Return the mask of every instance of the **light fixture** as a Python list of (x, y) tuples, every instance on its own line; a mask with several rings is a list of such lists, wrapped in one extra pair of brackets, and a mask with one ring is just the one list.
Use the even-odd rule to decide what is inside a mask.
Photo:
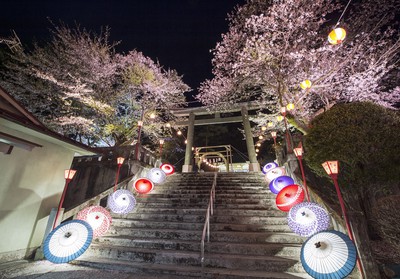
[(294, 152), (296, 157), (298, 158), (299, 163), (302, 176), (303, 181), (303, 185), (305, 189), (305, 191), (306, 197), (308, 202), (310, 202), (310, 198), (307, 185), (303, 166), (302, 161), (303, 149), (301, 145), (298, 147), (293, 149)]
[(118, 157), (117, 160), (118, 169), (117, 170), (115, 182), (114, 187), (114, 192), (116, 191), (119, 177), (120, 169), (125, 159), (126, 158), (121, 157)]
[(177, 135), (182, 135), (182, 133), (179, 129), (177, 132)]
[(143, 121), (139, 120), (137, 123), (138, 127), (142, 127), (143, 125)]
[(285, 118), (281, 115), (279, 115), (276, 117), (278, 121), (281, 121)]
[(311, 88), (312, 82), (309, 80), (305, 80), (300, 83), (300, 87), (304, 90), (309, 89), (307, 88)]
[(65, 197), (68, 186), (68, 185), (73, 178), (76, 172), (76, 170), (70, 169), (66, 169), (64, 172), (65, 184), (62, 195), (61, 196), (59, 204), (55, 218), (53, 226), (53, 230), (56, 227), (58, 218), (59, 217), (59, 213), (62, 207)]
[(117, 159), (117, 163), (119, 166), (122, 165), (125, 159), (124, 157), (118, 157)]
[(151, 113), (149, 117), (151, 118), (149, 119), (155, 119), (156, 118), (156, 114), (155, 113)]
[(257, 143), (256, 146), (260, 147), (261, 145), (261, 143)]
[(287, 104), (286, 109), (289, 111), (294, 109), (295, 107), (296, 106), (292, 103), (288, 103), (290, 104)]
[(258, 138), (261, 140), (262, 138), (263, 140), (263, 136), (261, 134)]
[(273, 122), (268, 122), (267, 125), (268, 127), (272, 127), (273, 126)]
[(261, 128), (262, 132), (263, 131), (267, 130), (267, 127), (263, 126)]
[(166, 127), (170, 128), (171, 126), (171, 124), (170, 123), (166, 123)]
[(274, 145), (276, 148), (276, 142), (277, 132), (275, 131), (271, 131), (271, 135), (274, 141)]
[(330, 44), (334, 45), (342, 43), (342, 42), (345, 38), (346, 37), (346, 33), (345, 29), (341, 28), (335, 28), (330, 32), (328, 36), (328, 40)]

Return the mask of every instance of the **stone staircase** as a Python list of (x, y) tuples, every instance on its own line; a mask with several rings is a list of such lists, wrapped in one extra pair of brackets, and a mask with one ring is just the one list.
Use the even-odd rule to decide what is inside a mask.
[(304, 271), (299, 261), (301, 244), (305, 240), (289, 231), (285, 213), (275, 209), (275, 197), (266, 187), (261, 173), (218, 173), (216, 192), (216, 201), (214, 215), (211, 219), (211, 238), (209, 243), (206, 242), (205, 259), (202, 267), (200, 259), (200, 244), (210, 190), (213, 180), (214, 173), (190, 173), (171, 175), (165, 184), (156, 186), (152, 193), (137, 196), (137, 208), (131, 213), (123, 216), (113, 215), (113, 225), (108, 234), (94, 241), (88, 250), (72, 264), (135, 274), (135, 278), (311, 278)]

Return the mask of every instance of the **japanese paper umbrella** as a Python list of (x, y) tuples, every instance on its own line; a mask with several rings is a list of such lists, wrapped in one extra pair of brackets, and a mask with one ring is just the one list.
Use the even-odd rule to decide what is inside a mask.
[(277, 194), (286, 186), (294, 184), (294, 180), (289, 176), (288, 176), (282, 175), (284, 176), (280, 176), (274, 179), (269, 183), (269, 187), (272, 193)]
[(44, 257), (51, 262), (56, 263), (66, 263), (75, 259), (86, 251), (91, 243), (93, 236), (93, 231), (91, 227), (87, 222), (80, 220), (73, 220), (62, 223), (58, 226), (47, 236), (43, 246)]
[(160, 169), (164, 171), (166, 175), (170, 175), (174, 173), (175, 170), (173, 166), (169, 164), (163, 164), (159, 167), (162, 168)]
[(286, 212), (290, 210), (293, 206), (304, 201), (304, 191), (301, 186), (295, 184), (284, 187), (277, 195), (276, 198), (276, 204), (278, 208), (279, 209)]
[(266, 182), (269, 183), (274, 179), (280, 176), (282, 176), (286, 174), (286, 172), (284, 168), (282, 167), (275, 167), (267, 172), (264, 177)]
[(93, 231), (93, 238), (96, 238), (106, 233), (111, 225), (112, 219), (111, 215), (108, 210), (101, 206), (90, 206), (78, 212), (76, 219), (82, 220), (87, 222), (92, 227)]
[(160, 168), (151, 168), (147, 174), (147, 178), (149, 178), (152, 182), (156, 184), (160, 184), (164, 182), (165, 182), (166, 178), (166, 173)]
[(312, 236), (305, 241), (302, 246), (300, 257), (304, 270), (314, 278), (320, 279), (329, 279), (344, 278), (350, 274), (356, 265), (356, 249), (354, 244), (348, 236), (338, 231), (330, 230), (317, 233)]
[(293, 206), (290, 210), (288, 214), (288, 224), (292, 231), (299, 235), (304, 237), (308, 237), (314, 234), (328, 229), (330, 224), (329, 216), (326, 210), (317, 203), (307, 202), (303, 202)]
[(153, 182), (149, 179), (143, 177), (136, 180), (135, 181), (133, 185), (134, 190), (140, 194), (146, 194), (153, 190), (154, 186)]
[(109, 195), (107, 201), (107, 205), (113, 213), (126, 214), (132, 211), (134, 208), (136, 204), (136, 200), (132, 193), (127, 190), (121, 189), (116, 191)]
[(269, 162), (271, 163), (267, 163), (262, 169), (262, 172), (265, 174), (270, 170), (274, 168), (278, 167), (278, 164), (274, 162)]

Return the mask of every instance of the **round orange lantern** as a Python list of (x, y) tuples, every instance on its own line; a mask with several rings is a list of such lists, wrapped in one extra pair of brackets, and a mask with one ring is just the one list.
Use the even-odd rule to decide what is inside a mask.
[(311, 87), (312, 83), (310, 80), (304, 80), (304, 81), (300, 83), (300, 87), (304, 90), (305, 90)]
[(289, 105), (288, 103), (286, 107), (288, 111), (292, 110), (296, 107), (295, 106), (293, 103), (289, 103)]
[(339, 44), (345, 39), (346, 35), (346, 31), (342, 28), (336, 28), (330, 32), (328, 38), (329, 43), (333, 45)]

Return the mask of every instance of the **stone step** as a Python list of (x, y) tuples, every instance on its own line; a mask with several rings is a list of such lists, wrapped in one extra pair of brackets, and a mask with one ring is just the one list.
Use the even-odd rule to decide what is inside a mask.
[[(210, 189), (186, 189), (188, 188), (183, 189), (159, 188), (155, 189), (154, 189), (150, 195), (155, 194), (182, 194), (180, 195), (190, 194), (209, 195), (210, 193)], [(231, 188), (226, 188), (224, 189), (220, 188), (216, 188), (216, 195), (223, 194), (236, 194), (240, 193), (253, 194), (261, 194), (259, 193), (270, 194), (274, 196), (276, 196), (270, 192), (269, 188), (248, 188), (243, 189), (230, 187)]]
[(135, 228), (115, 227), (111, 227), (105, 236), (110, 236), (114, 235), (123, 236), (128, 236), (142, 238), (155, 238), (175, 240), (183, 240), (200, 241), (201, 239), (202, 231), (190, 230), (167, 229), (153, 228)]
[[(165, 208), (184, 209), (190, 207), (195, 207), (204, 209), (208, 206), (208, 202), (205, 201), (201, 203), (193, 203), (187, 202), (188, 203), (180, 202), (172, 203), (163, 202), (165, 203), (157, 202), (158, 203), (150, 202), (146, 202), (144, 203), (138, 200), (137, 201), (136, 208)], [(224, 209), (234, 208), (238, 209), (261, 210), (272, 210), (277, 209), (275, 202), (269, 202), (269, 204), (265, 203), (246, 204), (224, 203), (221, 202), (213, 205), (215, 210)]]
[[(200, 253), (196, 251), (180, 250), (162, 250), (126, 247), (125, 246), (103, 245), (93, 244), (84, 254), (85, 257), (97, 257), (127, 260), (140, 263), (173, 264), (192, 266), (201, 266)], [(204, 267), (212, 267), (251, 270), (259, 270), (273, 272), (305, 272), (298, 261), (298, 257), (292, 259), (273, 256), (247, 255), (238, 254), (207, 253), (205, 256)]]
[[(196, 223), (182, 222), (174, 222), (156, 221), (136, 219), (113, 219), (113, 226), (117, 232), (119, 228), (155, 228), (173, 229), (182, 230), (196, 230), (203, 231), (204, 223), (200, 222)], [(291, 232), (290, 228), (285, 224), (281, 225), (271, 224), (243, 224), (221, 223), (211, 223), (210, 226), (211, 231), (252, 231), (277, 232)]]
[[(184, 194), (184, 195), (177, 193), (158, 193), (154, 192), (146, 195), (138, 195), (137, 197), (138, 199), (145, 198), (189, 198), (206, 199), (208, 202), (210, 194), (208, 193), (203, 193), (195, 194), (197, 193), (189, 194)], [(259, 200), (266, 199), (264, 198), (271, 199), (275, 199), (276, 196), (268, 193), (248, 193), (244, 192), (242, 193), (238, 192), (236, 193), (228, 194), (220, 193), (222, 194), (216, 193), (216, 199), (222, 199), (245, 198)]]
[[(205, 242), (205, 249), (206, 253), (242, 254), (249, 255), (254, 255), (275, 256), (292, 258), (300, 256), (301, 244), (265, 243), (247, 243), (215, 242)], [(105, 250), (106, 245), (109, 249), (120, 246), (135, 248), (166, 250), (185, 250), (197, 252), (200, 252), (200, 241), (195, 241), (175, 240), (155, 238), (140, 238), (129, 236), (120, 236), (117, 235), (113, 236), (105, 236), (97, 239), (92, 243), (97, 245), (90, 248), (103, 249)]]
[(219, 231), (214, 231), (210, 236), (210, 242), (227, 242), (238, 243), (236, 242), (245, 243), (273, 243), (302, 244), (305, 239), (293, 233), (277, 232), (251, 232)]
[[(152, 204), (156, 205), (159, 204), (170, 204), (176, 205), (180, 204), (184, 205), (189, 204), (203, 204), (207, 205), (209, 200), (207, 199), (185, 198), (186, 197), (176, 198), (166, 198), (144, 197), (136, 198), (137, 203), (144, 204)], [(275, 196), (274, 198), (266, 199), (268, 198), (260, 199), (238, 198), (216, 199), (214, 203), (217, 205), (220, 204), (232, 204), (236, 205), (245, 204), (256, 204), (254, 205), (263, 204), (268, 204), (270, 205), (275, 204)]]
[(312, 278), (304, 273), (278, 272), (257, 271), (249, 270), (203, 267), (193, 266), (173, 265), (161, 264), (139, 263), (121, 260), (111, 260), (108, 258), (93, 257), (89, 258), (85, 258), (84, 255), (70, 263), (82, 266), (121, 272), (129, 274), (134, 274), (135, 278), (144, 275), (150, 276), (155, 275), (171, 279), (194, 278), (204, 278), (243, 279), (263, 279), (267, 278), (272, 279), (287, 279)]

